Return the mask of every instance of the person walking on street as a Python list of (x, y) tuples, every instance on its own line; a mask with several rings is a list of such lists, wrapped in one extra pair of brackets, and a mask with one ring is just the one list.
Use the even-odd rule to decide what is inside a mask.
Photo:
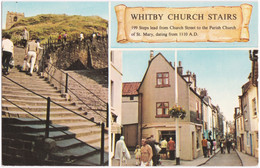
[(117, 161), (119, 162), (118, 165), (119, 166), (126, 166), (127, 164), (127, 159), (131, 159), (130, 153), (129, 152), (125, 144), (124, 140), (124, 136), (122, 136), (121, 135), (120, 140), (117, 141), (115, 151), (115, 156), (114, 156)]
[(27, 47), (26, 48), (25, 53), (28, 54), (24, 56), (27, 57), (27, 70), (28, 68), (29, 66), (30, 68), (30, 72), (29, 70), (28, 75), (32, 76), (34, 68), (34, 66), (39, 50), (38, 46), (36, 42), (36, 37), (34, 36), (33, 35), (30, 42), (29, 42)]
[(25, 26), (24, 30), (22, 38), (23, 38), (23, 43), (24, 49), (27, 45), (27, 43), (29, 39), (29, 32), (28, 32), (26, 27)]
[(213, 148), (213, 139), (210, 138), (211, 147), (210, 148), (210, 153), (212, 156)]
[(231, 145), (231, 140), (229, 138), (226, 143), (227, 144), (227, 148), (228, 154), (230, 154), (230, 150), (232, 143)]
[(167, 148), (167, 142), (165, 137), (163, 141), (161, 141), (161, 149), (160, 153), (162, 154), (162, 158), (167, 159), (167, 150), (166, 152)]
[(140, 161), (141, 159), (141, 165), (142, 167), (147, 166), (151, 166), (153, 165), (152, 161), (153, 153), (151, 146), (148, 144), (146, 139), (142, 139), (141, 155)]
[(8, 34), (7, 34), (3, 36), (2, 47), (2, 63), (3, 69), (2, 67), (2, 72), (4, 75), (8, 75), (9, 74), (8, 70), (9, 72), (10, 62), (11, 60), (14, 56), (14, 47), (13, 42), (9, 39), (11, 39), (11, 36)]
[(172, 137), (170, 137), (170, 139), (167, 146), (168, 146), (170, 155), (170, 160), (175, 160), (175, 143), (172, 139)]
[(147, 142), (151, 147), (152, 148), (153, 156), (152, 155), (153, 166), (157, 166), (157, 164), (159, 160), (158, 157), (160, 156), (157, 156), (157, 151), (155, 147), (156, 144), (160, 144), (158, 143), (156, 143), (153, 135), (152, 135), (148, 138), (147, 139), (148, 141)]
[(213, 147), (214, 153), (214, 155), (217, 149), (217, 146), (216, 141), (217, 140), (213, 139)]
[(221, 154), (224, 154), (224, 142), (225, 141), (221, 140), (220, 145), (221, 150)]
[(207, 156), (207, 141), (203, 135), (203, 137), (202, 144), (204, 157), (206, 158)]
[(134, 153), (135, 155), (136, 162), (136, 166), (139, 166), (141, 162), (140, 163), (141, 154), (141, 150), (139, 145), (137, 145)]
[(209, 139), (207, 141), (207, 151), (208, 157), (210, 157), (211, 145), (211, 143)]

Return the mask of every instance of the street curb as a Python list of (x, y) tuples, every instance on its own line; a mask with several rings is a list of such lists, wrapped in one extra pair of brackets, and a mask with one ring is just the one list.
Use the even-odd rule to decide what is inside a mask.
[(220, 150), (218, 150), (215, 154), (203, 163), (202, 163), (196, 166), (201, 166), (207, 163), (211, 158), (215, 157), (216, 154), (219, 153)]
[(242, 166), (244, 166), (243, 162), (240, 156), (237, 151), (237, 149), (235, 149), (236, 153), (238, 156), (241, 162)]

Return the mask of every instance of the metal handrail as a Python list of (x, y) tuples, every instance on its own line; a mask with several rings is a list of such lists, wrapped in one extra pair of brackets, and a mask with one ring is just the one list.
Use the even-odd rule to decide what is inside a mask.
[[(3, 98), (7, 101), (15, 106), (21, 110), (32, 116), (40, 121), (45, 121), (35, 115), (19, 106), (8, 99), (6, 97), (2, 96), (2, 98)], [(85, 142), (79, 139), (78, 139), (72, 135), (67, 133), (68, 132), (62, 131), (64, 130), (59, 130), (59, 128), (55, 127), (53, 124), (49, 123), (49, 127), (50, 126), (56, 130), (57, 131), (59, 131), (65, 134), (71, 138), (72, 138), (82, 143), (86, 143)], [(96, 148), (88, 144), (86, 145), (89, 145), (91, 147), (96, 149)]]
[[(51, 102), (69, 111), (79, 116), (92, 122), (96, 124), (96, 125), (100, 125), (101, 124), (94, 121), (90, 120), (92, 119), (85, 118), (87, 117), (80, 115), (82, 114), (78, 114), (78, 113), (63, 106), (51, 100)], [(21, 87), (26, 90), (34, 94), (47, 100), (47, 99), (46, 97), (39, 94), (29, 89), (14, 81), (6, 76), (2, 76), (9, 80)]]
[(91, 93), (94, 97), (98, 98), (102, 103), (106, 104), (106, 102), (99, 97), (94, 93), (83, 85), (70, 75), (67, 73), (66, 73), (63, 71), (54, 66), (52, 63), (47, 63), (51, 65), (51, 69), (53, 67), (57, 70), (58, 70), (64, 74), (66, 74), (64, 75), (68, 74), (68, 76), (81, 86), (86, 90)]
[[(93, 109), (82, 100), (72, 91), (70, 90), (72, 89), (68, 89), (72, 94), (78, 98), (78, 100), (79, 100), (91, 110), (103, 118), (106, 119), (106, 118), (97, 112), (97, 111)], [(63, 84), (51, 75), (50, 75), (48, 71), (47, 74), (51, 76), (54, 80), (63, 86), (65, 86)]]
[[(49, 118), (50, 114), (50, 110), (48, 110), (50, 107), (50, 102), (51, 102), (73, 113), (96, 124), (97, 125), (101, 126), (101, 147), (102, 148), (98, 149), (88, 144), (87, 145), (95, 149), (100, 150), (100, 157), (101, 157), (100, 161), (100, 165), (103, 165), (104, 163), (104, 133), (105, 135), (104, 127), (104, 123), (98, 123), (91, 120), (75, 112), (74, 111), (67, 108), (51, 100), (50, 99), (49, 97), (47, 98), (25, 87), (14, 81), (6, 76), (4, 76), (4, 77), (17, 85), (30, 92), (47, 100), (47, 113), (46, 118), (48, 118)], [(41, 121), (43, 121), (43, 120), (36, 116), (24, 109), (12, 102), (3, 96), (1, 97), (3, 98), (12, 104), (20, 109), (36, 118)], [(49, 126), (50, 126), (55, 129), (59, 129), (57, 128), (51, 124), (50, 123), (49, 121), (46, 121), (46, 131), (49, 131)], [(70, 137), (73, 136), (68, 134), (64, 131), (60, 130), (57, 130), (62, 132)], [(79, 142), (86, 143), (82, 141), (81, 140), (74, 137), (71, 138), (78, 140)], [(45, 132), (45, 136), (49, 136), (49, 132)], [(50, 119), (46, 119), (48, 120)]]

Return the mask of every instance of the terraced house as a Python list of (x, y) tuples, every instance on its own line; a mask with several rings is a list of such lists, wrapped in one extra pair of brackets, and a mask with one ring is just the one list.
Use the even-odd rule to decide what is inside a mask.
[(247, 83), (245, 83), (242, 87), (242, 95), (239, 96), (239, 107), (235, 108), (235, 112), (236, 128), (236, 134), (237, 148), (242, 152), (246, 153), (255, 157), (258, 157), (258, 136), (259, 132), (258, 128), (259, 124), (259, 113), (258, 86), (258, 50), (253, 50), (255, 51), (250, 51), (250, 59), (252, 63), (251, 69), (251, 73), (249, 75), (248, 79), (249, 79)]
[[(168, 62), (164, 56), (160, 53), (153, 57), (153, 51), (151, 53), (148, 67), (138, 90), (139, 94), (139, 101), (140, 125), (139, 130), (144, 138), (154, 135), (156, 142), (165, 137), (168, 138), (172, 137), (175, 141), (176, 126), (175, 128), (175, 119), (170, 117), (169, 108), (175, 106), (175, 67), (172, 66), (171, 62)], [(201, 97), (197, 92), (196, 79), (196, 75), (188, 71), (187, 74), (183, 74), (183, 69), (180, 62), (177, 68), (178, 74), (177, 78), (178, 84), (178, 94), (179, 96), (178, 105), (182, 107), (186, 112), (186, 116), (183, 120), (179, 119), (180, 143), (180, 158), (186, 160), (192, 160), (202, 155), (202, 149), (201, 145), (202, 135), (202, 122)]]

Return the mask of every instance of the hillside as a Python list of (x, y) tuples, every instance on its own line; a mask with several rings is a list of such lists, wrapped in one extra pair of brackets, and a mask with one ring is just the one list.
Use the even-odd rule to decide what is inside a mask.
[(48, 38), (57, 39), (59, 33), (63, 33), (63, 30), (66, 30), (68, 37), (78, 37), (82, 31), (86, 36), (90, 35), (94, 32), (98, 32), (102, 35), (107, 35), (108, 21), (98, 16), (83, 16), (77, 15), (69, 16), (64, 14), (60, 15), (54, 14), (44, 14), (35, 16), (31, 17), (28, 17), (21, 19), (17, 22), (8, 30), (3, 30), (3, 34), (5, 32), (12, 34), (12, 39), (15, 43), (20, 40), (22, 34), (25, 26), (28, 30), (31, 35), (35, 35), (44, 42), (47, 41)]

